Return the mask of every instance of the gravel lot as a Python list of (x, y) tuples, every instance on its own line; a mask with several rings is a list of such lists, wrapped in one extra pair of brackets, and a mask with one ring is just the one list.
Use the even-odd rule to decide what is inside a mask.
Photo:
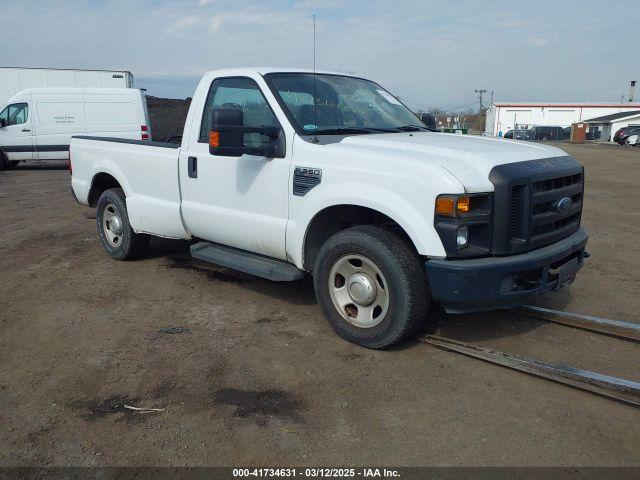
[[(154, 240), (148, 257), (128, 264), (109, 259), (98, 242), (93, 212), (75, 203), (69, 193), (69, 172), (54, 164), (38, 164), (0, 173), (1, 271), (0, 308), (0, 465), (445, 465), (485, 466), (506, 465), (640, 465), (640, 409), (414, 342), (391, 351), (368, 351), (338, 339), (322, 316), (309, 280), (288, 284), (276, 284), (190, 261), (186, 242)], [(588, 248), (592, 256), (571, 289), (540, 298), (537, 305), (640, 323), (640, 188), (640, 148), (566, 145), (565, 149), (585, 164), (587, 183), (584, 222), (591, 236)], [(435, 316), (440, 335), (640, 381), (640, 345), (501, 312), (450, 317), (437, 310)], [(140, 413), (121, 407), (125, 405), (165, 409), (159, 412)], [(191, 333), (163, 334), (158, 331), (169, 326), (183, 327)]]

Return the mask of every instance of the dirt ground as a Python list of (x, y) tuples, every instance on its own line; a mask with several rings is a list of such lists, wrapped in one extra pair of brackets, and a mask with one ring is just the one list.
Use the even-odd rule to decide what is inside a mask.
[[(0, 465), (174, 465), (400, 465), (529, 466), (640, 465), (640, 409), (414, 342), (390, 351), (368, 351), (338, 339), (320, 313), (310, 281), (276, 284), (190, 261), (186, 242), (154, 240), (148, 257), (129, 263), (110, 260), (98, 242), (92, 211), (76, 204), (69, 193), (69, 172), (50, 163), (0, 173), (0, 275)], [(592, 256), (570, 289), (538, 299), (537, 305), (640, 323), (640, 188), (640, 149), (609, 146), (569, 146), (564, 148), (585, 164), (587, 184), (584, 222), (591, 236), (588, 248)], [(451, 317), (434, 309), (440, 335), (639, 381), (640, 345), (499, 311)], [(124, 405), (165, 409), (159, 412), (137, 413)], [(189, 332), (170, 334), (158, 332), (168, 326), (182, 327)]]
[(174, 99), (162, 98), (146, 95), (146, 101), (149, 115), (152, 137), (153, 141), (165, 141), (171, 136), (182, 135), (184, 126), (190, 103), (190, 99)]

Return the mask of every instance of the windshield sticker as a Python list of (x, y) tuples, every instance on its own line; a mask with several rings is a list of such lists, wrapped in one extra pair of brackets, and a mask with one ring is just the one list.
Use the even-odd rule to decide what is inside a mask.
[(377, 92), (389, 102), (395, 105), (401, 105), (401, 104), (397, 99), (387, 92), (383, 90), (377, 89), (376, 90)]
[(317, 128), (317, 126), (312, 124), (308, 124), (303, 126), (304, 130), (316, 130)]

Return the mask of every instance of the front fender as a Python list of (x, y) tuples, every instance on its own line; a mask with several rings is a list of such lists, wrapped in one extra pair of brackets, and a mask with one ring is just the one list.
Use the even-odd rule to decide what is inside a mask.
[(304, 246), (307, 230), (315, 216), (326, 208), (341, 205), (350, 205), (364, 207), (380, 212), (393, 220), (403, 229), (414, 245), (419, 254), (432, 257), (443, 258), (447, 255), (441, 241), (433, 226), (433, 202), (426, 198), (419, 204), (414, 204), (404, 195), (400, 195), (393, 190), (377, 185), (354, 181), (337, 183), (312, 190), (304, 197), (302, 197), (291, 213), (287, 226), (286, 247), (288, 258), (299, 268), (303, 268)]

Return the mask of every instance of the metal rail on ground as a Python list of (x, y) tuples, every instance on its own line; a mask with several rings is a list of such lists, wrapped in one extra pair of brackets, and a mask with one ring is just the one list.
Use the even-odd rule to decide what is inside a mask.
[(534, 359), (516, 354), (503, 352), (458, 341), (453, 339), (430, 335), (415, 338), (419, 342), (445, 350), (458, 353), (504, 367), (523, 372), (570, 386), (637, 407), (640, 407), (640, 383), (568, 366), (542, 362)]
[(640, 342), (640, 324), (585, 315), (583, 315), (540, 307), (526, 305), (510, 310), (519, 313), (532, 317), (599, 333), (610, 335), (629, 340)]

